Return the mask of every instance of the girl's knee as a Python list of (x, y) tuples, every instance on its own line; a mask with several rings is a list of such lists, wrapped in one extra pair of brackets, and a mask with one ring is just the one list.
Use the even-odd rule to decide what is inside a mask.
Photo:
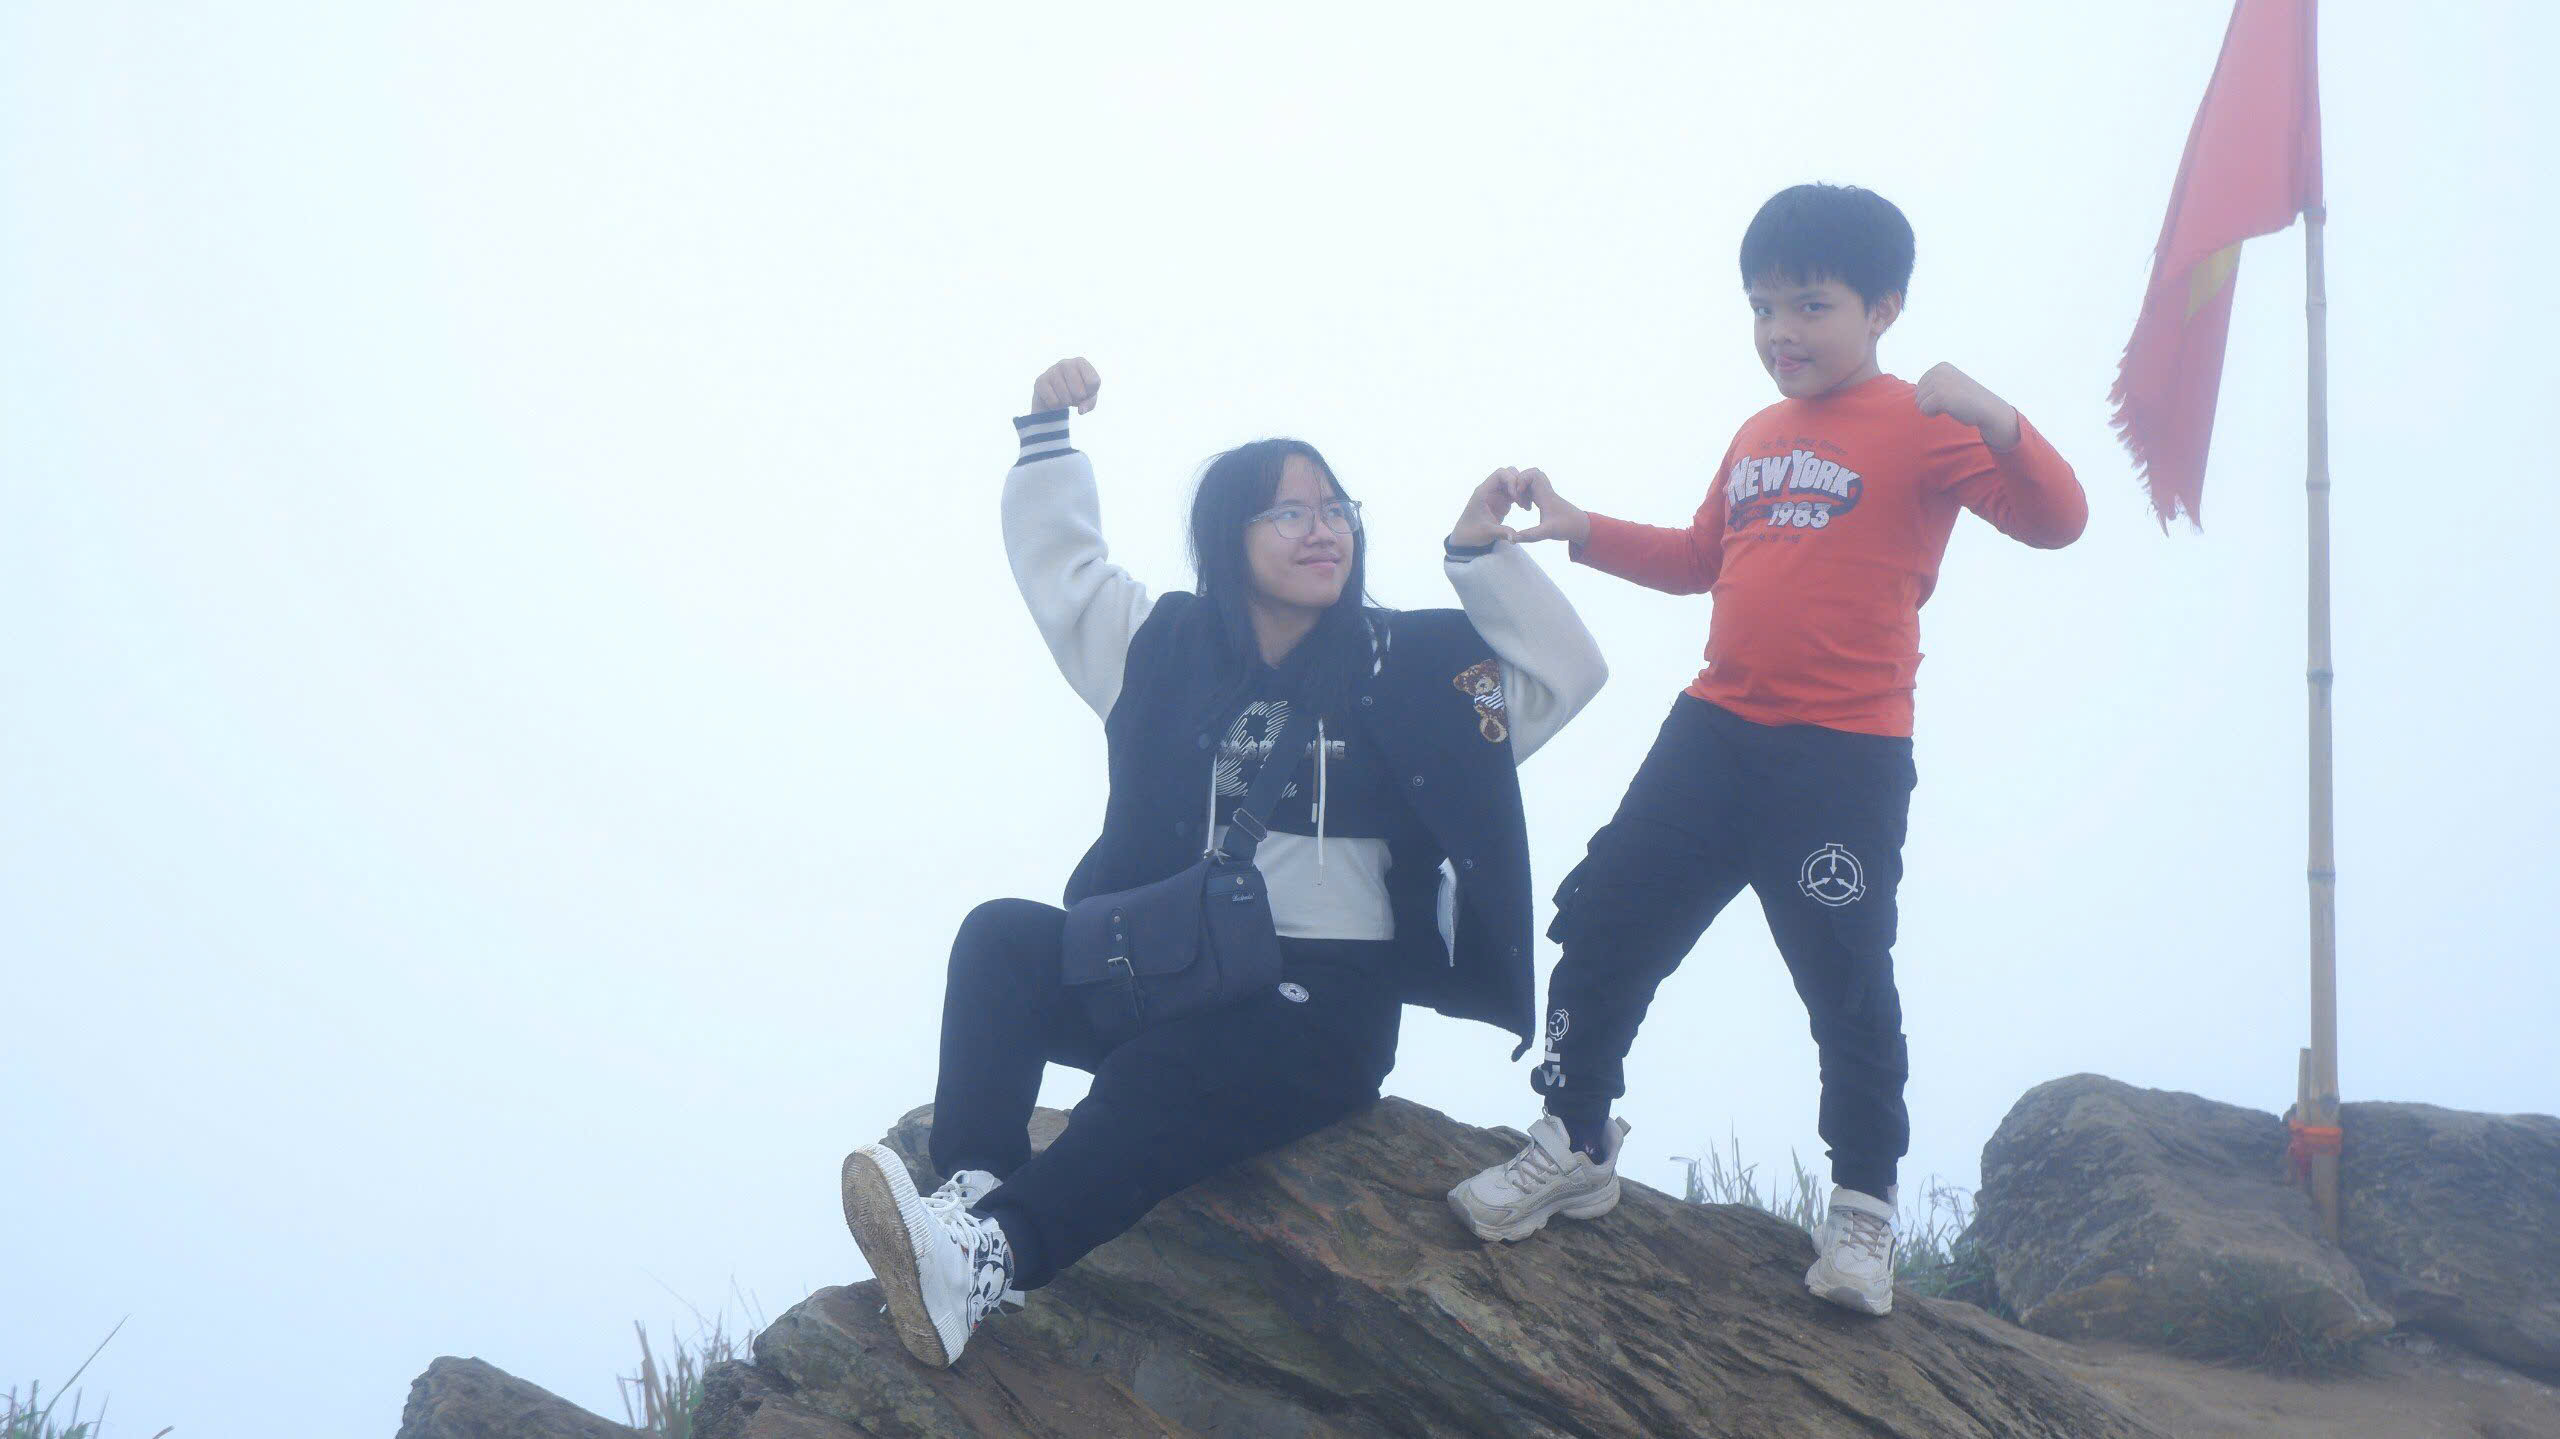
[(1015, 973), (1031, 966), (1054, 965), (1064, 913), (1052, 907), (1021, 899), (996, 899), (979, 904), (964, 919), (955, 938), (950, 957), (950, 972), (953, 976)]

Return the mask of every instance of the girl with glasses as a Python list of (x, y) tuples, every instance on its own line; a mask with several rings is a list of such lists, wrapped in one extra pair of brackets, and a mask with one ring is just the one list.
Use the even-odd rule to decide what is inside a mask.
[[(1068, 414), (1095, 407), (1099, 374), (1078, 358), (1040, 375), (1001, 504), (1004, 541), (1020, 590), (1067, 683), (1104, 722), (1111, 789), (1101, 832), (1065, 886), (1068, 903), (1165, 879), (1196, 863), (1269, 763), (1290, 767), (1255, 854), (1283, 955), (1283, 982), (1242, 1001), (1157, 1025), (1115, 1044), (1099, 1035), (1061, 981), (1063, 909), (1011, 898), (983, 903), (963, 922), (950, 959), (930, 1153), (942, 1185), (921, 1195), (893, 1151), (866, 1145), (844, 1163), (845, 1210), (905, 1347), (927, 1364), (951, 1364), (978, 1322), (1012, 1291), (1032, 1290), (1196, 1181), (1373, 1103), (1394, 1060), (1402, 1006), (1411, 1002), (1510, 1031), (1524, 1051), (1534, 1029), (1530, 875), (1516, 766), (1586, 705), (1606, 677), (1599, 651), (1568, 602), (1501, 524), (1536, 472), (1495, 471), (1470, 494), (1444, 550), (1460, 608), (1394, 612), (1368, 601), (1360, 508), (1313, 446), (1291, 439), (1258, 440), (1217, 456), (1204, 468), (1189, 516), (1195, 589), (1156, 595), (1108, 560), (1091, 461), (1068, 443)], [(1046, 1064), (1090, 1070), (1092, 1088), (1054, 1143), (1033, 1155), (1027, 1131)], [(1311, 714), (1313, 741), (1276, 753), (1283, 728)]]

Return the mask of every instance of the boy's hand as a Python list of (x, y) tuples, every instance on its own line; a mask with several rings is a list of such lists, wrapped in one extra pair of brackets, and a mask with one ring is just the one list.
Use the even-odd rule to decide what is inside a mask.
[(1917, 407), (1923, 415), (1945, 414), (1977, 429), (1991, 449), (2007, 452), (2021, 439), (2018, 414), (2014, 407), (1952, 365), (1941, 362), (1924, 373), (1916, 387)]
[(1587, 543), (1591, 533), (1588, 513), (1559, 496), (1548, 478), (1540, 469), (1519, 471), (1516, 499), (1521, 506), (1535, 509), (1539, 521), (1536, 525), (1517, 531), (1513, 537), (1521, 543), (1560, 538), (1576, 545)]
[(1502, 522), (1511, 510), (1522, 503), (1521, 471), (1506, 467), (1492, 472), (1471, 494), (1448, 538), (1448, 544), (1463, 548), (1475, 548), (1516, 537), (1513, 531)]
[(1035, 382), (1030, 413), (1039, 413), (1072, 406), (1082, 413), (1089, 413), (1097, 400), (1100, 381), (1095, 368), (1081, 357), (1059, 361), (1041, 374)]

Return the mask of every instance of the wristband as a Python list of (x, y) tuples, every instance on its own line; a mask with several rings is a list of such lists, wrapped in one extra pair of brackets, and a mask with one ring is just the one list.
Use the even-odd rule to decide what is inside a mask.
[(1444, 552), (1447, 559), (1454, 561), (1466, 561), (1489, 554), (1497, 547), (1499, 541), (1490, 542), (1477, 546), (1462, 546), (1444, 537)]

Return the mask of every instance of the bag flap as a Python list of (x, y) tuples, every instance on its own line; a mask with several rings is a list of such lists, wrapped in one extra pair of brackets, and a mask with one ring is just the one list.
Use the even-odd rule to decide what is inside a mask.
[(1130, 890), (1091, 897), (1068, 909), (1062, 952), (1062, 979), (1071, 986), (1174, 973), (1191, 967), (1200, 953), (1204, 904), (1249, 904), (1262, 895), (1261, 873), (1250, 864), (1219, 864), (1204, 860), (1164, 880)]

